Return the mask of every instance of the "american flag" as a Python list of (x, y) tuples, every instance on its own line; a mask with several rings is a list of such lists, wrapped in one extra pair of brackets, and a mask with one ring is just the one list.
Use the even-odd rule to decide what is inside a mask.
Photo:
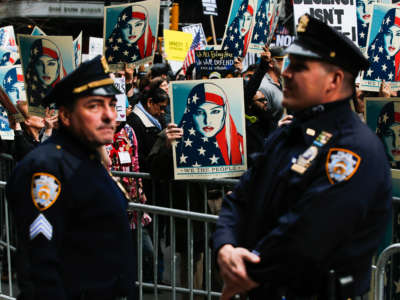
[(197, 31), (197, 32), (194, 38), (187, 54), (184, 61), (182, 69), (185, 74), (187, 69), (191, 64), (195, 63), (195, 50), (202, 50), (203, 47), (202, 46), (200, 38), (200, 31)]

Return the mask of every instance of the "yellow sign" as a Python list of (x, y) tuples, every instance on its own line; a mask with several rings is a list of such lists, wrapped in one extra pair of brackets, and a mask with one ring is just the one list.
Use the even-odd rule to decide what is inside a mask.
[(175, 61), (179, 61), (183, 62), (191, 45), (193, 38), (192, 34), (179, 31), (169, 30), (164, 30), (164, 46), (166, 55), (168, 60)]

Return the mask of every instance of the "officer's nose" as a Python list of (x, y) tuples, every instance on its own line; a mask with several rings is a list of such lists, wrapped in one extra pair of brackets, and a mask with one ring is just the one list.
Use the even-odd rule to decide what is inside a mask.
[(102, 118), (104, 122), (109, 123), (116, 120), (116, 114), (117, 114), (116, 110), (114, 106), (106, 105), (103, 111)]

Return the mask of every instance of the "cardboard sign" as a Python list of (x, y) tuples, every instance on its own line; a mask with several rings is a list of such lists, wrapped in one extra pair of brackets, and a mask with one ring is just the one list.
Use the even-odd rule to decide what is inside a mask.
[(175, 179), (191, 179), (210, 178), (233, 177), (240, 176), (247, 168), (245, 123), (244, 114), (243, 78), (234, 78), (232, 79), (177, 81), (171, 82), (171, 101), (172, 121), (183, 129), (183, 137), (173, 145), (174, 173)]
[(88, 59), (90, 60), (94, 58), (99, 55), (103, 55), (103, 38), (91, 37), (89, 37), (89, 48)]
[(209, 78), (210, 74), (214, 74), (215, 72), (216, 77), (222, 78), (226, 76), (227, 73), (233, 71), (234, 67), (234, 59), (233, 54), (228, 51), (224, 50), (196, 50), (196, 74), (205, 77)]
[(74, 58), (75, 68), (76, 68), (81, 64), (82, 60), (82, 31), (81, 31), (77, 38), (73, 41)]
[(178, 31), (168, 30), (164, 29), (164, 46), (166, 55), (168, 60), (179, 61), (183, 62), (191, 45), (193, 38), (192, 34), (190, 33)]
[(293, 5), (295, 25), (296, 27), (300, 17), (306, 13), (320, 20), (333, 27), (345, 35), (357, 45), (357, 31), (356, 8), (356, 1), (354, 0), (325, 1), (315, 0), (293, 0)]
[(202, 0), (203, 10), (203, 14), (206, 15), (213, 15), (218, 16), (218, 13), (216, 0)]
[(158, 28), (160, 5), (160, 0), (147, 0), (132, 4), (116, 5), (104, 7), (104, 18), (105, 18), (103, 35), (104, 41), (104, 52), (111, 71), (124, 70), (124, 64), (132, 65), (131, 64), (139, 65), (153, 61), (156, 45), (156, 38), (158, 35)]
[(203, 27), (201, 23), (197, 23), (199, 24), (194, 24), (187, 26), (182, 27), (182, 31), (185, 32), (191, 33), (194, 39), (195, 35), (196, 37), (197, 32), (200, 32), (200, 42), (203, 49), (207, 44), (206, 37), (204, 32)]
[(117, 121), (126, 121), (126, 107), (127, 97), (125, 93), (126, 86), (125, 83), (125, 79), (124, 77), (120, 77), (118, 78), (114, 78), (114, 84), (121, 92), (122, 93), (116, 96), (117, 102), (116, 106), (117, 116)]

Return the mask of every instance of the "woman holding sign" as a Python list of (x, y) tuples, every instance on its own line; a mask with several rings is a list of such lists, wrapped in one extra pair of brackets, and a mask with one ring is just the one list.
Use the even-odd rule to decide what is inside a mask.
[(106, 57), (109, 63), (124, 62), (131, 63), (152, 55), (155, 41), (149, 22), (149, 15), (147, 9), (140, 5), (131, 5), (122, 10), (118, 17), (117, 23), (109, 37), (105, 40), (106, 50)]
[(185, 112), (180, 122), (179, 127), (183, 129), (183, 136), (176, 149), (176, 154), (178, 167), (195, 167), (229, 165), (242, 164), (244, 160), (243, 137), (238, 131), (230, 113), (229, 103), (226, 95), (222, 88), (212, 83), (202, 83), (193, 87), (189, 94)]

